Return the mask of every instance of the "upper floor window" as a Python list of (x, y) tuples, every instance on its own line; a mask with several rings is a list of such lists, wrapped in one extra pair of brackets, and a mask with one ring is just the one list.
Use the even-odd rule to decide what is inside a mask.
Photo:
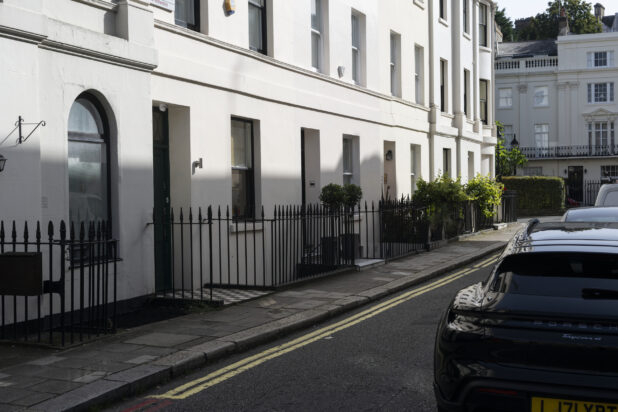
[(69, 195), (69, 219), (78, 227), (81, 222), (107, 222), (111, 221), (110, 194), (110, 165), (109, 129), (105, 114), (98, 101), (91, 94), (81, 94), (70, 108), (68, 127), (68, 173)]
[(266, 21), (266, 0), (248, 0), (249, 10), (249, 48), (263, 54), (267, 54)]
[(463, 26), (463, 30), (465, 33), (469, 33), (469, 19), (468, 14), (469, 16), (468, 10), (469, 4), (468, 6), (469, 0), (462, 0), (462, 10)]
[(480, 114), (480, 119), (484, 125), (488, 125), (488, 81), (480, 78), (479, 83), (479, 92)]
[(424, 82), (423, 78), (424, 60), (424, 51), (423, 47), (416, 45), (415, 48), (415, 99), (416, 103), (420, 104), (424, 104), (424, 88), (423, 90)]
[(463, 100), (463, 111), (467, 119), (468, 118), (470, 117), (469, 103), (470, 93), (470, 71), (466, 69), (464, 69), (463, 74), (464, 87), (463, 89), (464, 93)]
[(503, 133), (504, 145), (507, 147), (511, 147), (511, 143), (513, 140), (513, 135), (514, 137), (513, 130), (513, 126), (511, 125), (505, 125), (507, 124), (503, 125)]
[(199, 0), (175, 0), (175, 24), (196, 31), (200, 31), (199, 17), (200, 13), (199, 6)]
[(487, 6), (483, 4), (479, 4), (479, 45), (484, 47), (488, 47), (488, 41), (487, 20)]
[(587, 67), (614, 67), (613, 57), (614, 55), (613, 51), (600, 51), (598, 52), (591, 52), (587, 53)]
[(323, 25), (322, 18), (322, 0), (311, 0), (311, 40), (312, 62), (312, 67), (319, 71), (322, 71), (322, 56), (323, 42), (322, 29)]
[(534, 124), (535, 142), (535, 146), (538, 148), (548, 148), (549, 146), (548, 140), (549, 136), (549, 124)]
[(595, 146), (600, 149), (614, 144), (615, 137), (614, 122), (600, 121), (602, 122), (588, 122), (588, 130), (589, 146)]
[(614, 85), (613, 81), (608, 83), (589, 83), (587, 86), (587, 99), (588, 103), (605, 103), (614, 101)]
[(534, 92), (533, 99), (535, 108), (536, 107), (540, 107), (547, 106), (549, 105), (548, 86), (540, 86), (534, 88)]
[(499, 107), (502, 108), (511, 108), (512, 106), (512, 88), (500, 88), (499, 91)]
[(364, 56), (363, 45), (365, 36), (364, 23), (364, 16), (361, 14), (356, 12), (352, 12), (351, 17), (351, 36), (352, 42), (351, 41), (352, 62), (352, 78), (355, 83), (360, 85), (364, 83), (363, 79), (364, 73)]
[(390, 40), (390, 67), (391, 89), (391, 94), (394, 96), (401, 97), (401, 83), (400, 48), (400, 35), (391, 31)]
[(442, 19), (446, 20), (447, 18), (447, 8), (446, 10), (447, 4), (447, 0), (439, 0), (439, 17)]

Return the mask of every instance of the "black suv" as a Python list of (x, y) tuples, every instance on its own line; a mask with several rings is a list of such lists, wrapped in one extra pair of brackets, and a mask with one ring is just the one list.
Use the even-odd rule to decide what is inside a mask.
[(458, 292), (439, 324), (435, 345), (434, 386), (439, 411), (445, 411), (618, 412), (618, 223), (543, 223), (533, 220), (507, 246), (487, 281), (473, 285)]

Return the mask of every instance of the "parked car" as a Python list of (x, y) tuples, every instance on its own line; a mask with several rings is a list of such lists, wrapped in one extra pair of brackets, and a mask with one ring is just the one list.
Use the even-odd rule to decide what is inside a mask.
[(436, 337), (434, 363), (434, 387), (439, 411), (618, 411), (618, 282), (618, 223), (540, 222), (534, 220), (508, 244), (488, 279), (459, 291), (440, 322)]
[(618, 207), (610, 206), (606, 207), (586, 207), (569, 209), (562, 217), (562, 221), (567, 222), (618, 222)]
[(612, 184), (603, 184), (600, 189), (595, 202), (595, 206), (618, 206), (618, 183), (614, 183)]

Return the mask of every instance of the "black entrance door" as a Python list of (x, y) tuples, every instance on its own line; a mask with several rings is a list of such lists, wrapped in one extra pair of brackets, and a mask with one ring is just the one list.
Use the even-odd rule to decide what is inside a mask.
[(568, 166), (567, 191), (567, 197), (568, 197), (578, 202), (583, 202), (583, 166)]
[(155, 223), (154, 227), (155, 255), (155, 287), (157, 291), (163, 291), (171, 288), (171, 242), (170, 207), (170, 183), (169, 160), (169, 140), (168, 117), (167, 112), (161, 112), (156, 106), (153, 110), (153, 159), (154, 191), (154, 215)]

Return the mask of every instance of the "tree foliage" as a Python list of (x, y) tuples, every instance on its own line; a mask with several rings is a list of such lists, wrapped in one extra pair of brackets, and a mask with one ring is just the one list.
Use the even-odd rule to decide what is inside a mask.
[[(515, 174), (517, 167), (524, 167), (527, 163), (527, 159), (523, 153), (516, 146), (509, 149), (505, 147), (503, 138), (499, 138), (496, 146), (495, 163), (495, 170), (496, 176), (510, 176)], [(498, 135), (502, 136), (504, 131), (504, 127), (498, 120), (496, 123), (498, 130)]]
[[(547, 9), (542, 13), (538, 13), (536, 16), (523, 19), (517, 19), (515, 22), (515, 27), (513, 31), (513, 41), (520, 41), (552, 39), (557, 38), (559, 31), (559, 20), (561, 8), (564, 6), (568, 20), (570, 32), (576, 34), (597, 33), (602, 31), (602, 26), (595, 16), (593, 16), (591, 3), (581, 0), (554, 0), (547, 3)], [(496, 22), (498, 15), (496, 12)]]
[(496, 181), (488, 176), (477, 175), (476, 177), (468, 181), (465, 187), (465, 192), (471, 200), (477, 201), (482, 212), (487, 217), (492, 217), (496, 206), (500, 205), (504, 187), (502, 183)]
[(495, 14), (495, 20), (499, 27), (503, 35), (503, 40), (507, 42), (514, 41), (514, 26), (512, 20), (507, 16), (504, 7), (502, 10), (498, 9)]

